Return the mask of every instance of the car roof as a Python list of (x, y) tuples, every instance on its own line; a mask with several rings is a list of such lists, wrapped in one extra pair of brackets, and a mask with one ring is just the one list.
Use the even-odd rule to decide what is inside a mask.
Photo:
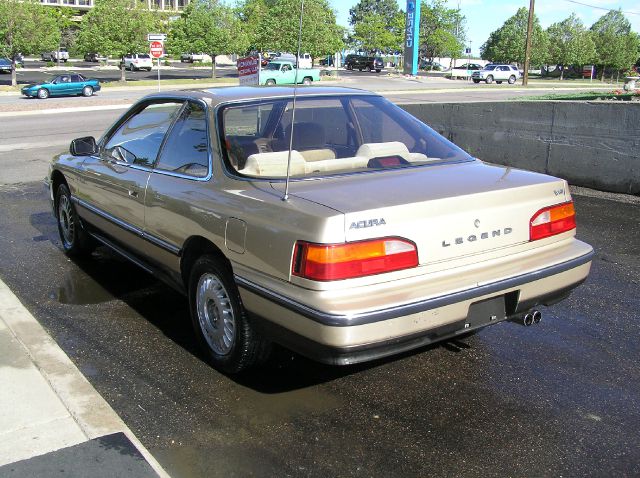
[[(180, 90), (169, 93), (154, 93), (145, 98), (164, 97), (170, 96), (209, 100), (213, 106), (223, 103), (249, 100), (255, 100), (288, 97), (293, 97), (294, 87), (280, 86), (237, 86), (233, 87), (219, 87), (206, 89)], [(354, 88), (340, 87), (301, 87), (295, 88), (297, 97), (330, 97), (350, 95), (356, 95), (379, 96), (378, 94), (368, 91)]]

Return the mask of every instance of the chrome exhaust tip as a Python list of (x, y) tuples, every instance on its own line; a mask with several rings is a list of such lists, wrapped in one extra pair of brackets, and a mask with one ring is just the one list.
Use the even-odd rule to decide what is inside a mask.
[(540, 323), (542, 316), (541, 312), (537, 310), (534, 310), (532, 314), (533, 319), (533, 323), (536, 324)]
[(526, 326), (531, 326), (534, 322), (534, 317), (532, 313), (527, 313), (523, 318), (523, 324)]

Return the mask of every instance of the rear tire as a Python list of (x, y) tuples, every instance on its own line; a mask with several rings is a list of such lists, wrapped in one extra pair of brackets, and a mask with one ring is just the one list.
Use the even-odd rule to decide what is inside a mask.
[(82, 91), (82, 95), (86, 97), (88, 97), (92, 96), (94, 91), (92, 87), (90, 86), (85, 86)]
[(205, 254), (196, 261), (190, 273), (189, 286), (189, 300), (192, 323), (199, 342), (209, 361), (216, 369), (229, 374), (239, 373), (257, 365), (268, 358), (270, 350), (270, 343), (263, 339), (256, 331), (244, 310), (233, 276), (227, 264), (217, 256)]
[(508, 83), (512, 85), (513, 84), (516, 82), (516, 77), (513, 75), (509, 77), (508, 82)]
[(502, 82), (503, 81), (500, 80), (496, 81), (496, 84), (502, 84)]
[(473, 82), (477, 84), (481, 81), (477, 79), (473, 79)]
[(269, 86), (273, 86), (276, 85), (276, 81), (272, 79), (268, 79), (267, 81), (266, 79), (265, 85)]
[(303, 80), (303, 85), (311, 85), (312, 83), (312, 79), (309, 77), (305, 77)]

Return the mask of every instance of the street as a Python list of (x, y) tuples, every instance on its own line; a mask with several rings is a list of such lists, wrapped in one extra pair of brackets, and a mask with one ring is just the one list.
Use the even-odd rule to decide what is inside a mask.
[(597, 252), (590, 279), (566, 301), (544, 310), (541, 325), (526, 328), (510, 323), (499, 324), (467, 339), (448, 342), (385, 360), (352, 367), (325, 367), (280, 349), (262, 370), (240, 378), (230, 378), (215, 371), (202, 360), (189, 325), (187, 301), (144, 272), (101, 249), (88, 261), (68, 260), (62, 252), (45, 191), (40, 182), (3, 186), (0, 195), (4, 210), (0, 218), (1, 238), (0, 275), (172, 477), (203, 476), (633, 476), (640, 473), (640, 447), (636, 436), (640, 423), (640, 375), (637, 368), (638, 339), (635, 329), (639, 307), (640, 254), (633, 239), (640, 236), (640, 214), (637, 202), (616, 201), (577, 195), (578, 237), (594, 245)]

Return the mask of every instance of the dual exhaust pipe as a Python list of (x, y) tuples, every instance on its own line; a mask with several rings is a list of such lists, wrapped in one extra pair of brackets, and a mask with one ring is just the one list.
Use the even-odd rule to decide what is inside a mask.
[(542, 316), (540, 311), (534, 309), (520, 316), (517, 316), (509, 320), (516, 323), (525, 326), (529, 326), (540, 323)]

